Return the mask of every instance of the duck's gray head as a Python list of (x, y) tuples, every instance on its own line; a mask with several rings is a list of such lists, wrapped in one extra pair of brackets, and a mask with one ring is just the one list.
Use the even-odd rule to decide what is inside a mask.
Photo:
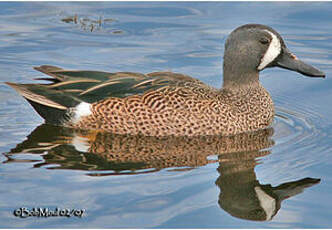
[(270, 27), (258, 24), (246, 24), (235, 29), (229, 36), (225, 44), (224, 67), (224, 84), (228, 81), (238, 81), (238, 83), (245, 83), (256, 78), (258, 79), (258, 72), (266, 68), (276, 66), (298, 72), (304, 75), (312, 77), (325, 77), (324, 73), (310, 65), (306, 64), (298, 59), (296, 56), (289, 51), (280, 35)]

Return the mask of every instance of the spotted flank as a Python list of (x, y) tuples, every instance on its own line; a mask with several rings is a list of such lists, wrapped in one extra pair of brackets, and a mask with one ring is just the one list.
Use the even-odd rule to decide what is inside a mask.
[[(235, 29), (228, 38), (225, 45), (223, 79), (223, 87), (220, 89), (209, 86), (198, 80), (186, 75), (172, 72), (154, 72), (145, 74), (130, 72), (115, 72), (68, 70), (53, 66), (43, 65), (34, 69), (50, 76), (36, 79), (43, 82), (38, 84), (25, 84), (7, 83), (26, 99), (47, 123), (85, 130), (100, 130), (117, 134), (143, 135), (150, 136), (189, 136), (222, 135), (226, 136), (263, 129), (271, 125), (274, 115), (274, 107), (273, 102), (269, 94), (259, 82), (259, 72), (268, 67), (276, 66), (295, 71), (307, 76), (316, 77), (324, 77), (325, 73), (301, 61), (289, 51), (280, 35), (270, 27), (256, 24), (248, 24)], [(76, 139), (73, 145), (84, 151), (87, 147), (81, 144), (80, 139)]]

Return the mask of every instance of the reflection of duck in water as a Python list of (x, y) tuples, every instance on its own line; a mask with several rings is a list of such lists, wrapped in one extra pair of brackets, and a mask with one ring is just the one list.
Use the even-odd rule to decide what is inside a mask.
[[(269, 149), (273, 144), (271, 137), (273, 130), (269, 129), (227, 137), (214, 136), (189, 138), (190, 137), (174, 137), (164, 138), (137, 136), (128, 136), (91, 132), (86, 132), (47, 125), (41, 125), (30, 134), (27, 140), (19, 144), (6, 155), (8, 159), (6, 163), (22, 161), (22, 159), (15, 160), (15, 153), (48, 153), (42, 155), (44, 161), (35, 161), (35, 167), (51, 165), (50, 169), (76, 169), (90, 171), (88, 175), (95, 176), (102, 176), (120, 174), (127, 174), (150, 173), (165, 168), (172, 168), (176, 170), (187, 170), (213, 162), (219, 162), (218, 171), (220, 175), (216, 181), (216, 185), (220, 188), (219, 203), (220, 207), (235, 217), (253, 220), (270, 220), (280, 208), (280, 204), (282, 200), (300, 193), (303, 189), (319, 182), (319, 180), (307, 178), (297, 181), (286, 183), (276, 187), (268, 185), (260, 185), (255, 175), (254, 168), (257, 163), (255, 158), (264, 156), (270, 153)], [(218, 160), (207, 160), (209, 155), (218, 155)]]
[[(218, 136), (186, 137), (153, 137), (109, 134), (102, 132), (85, 131), (53, 126), (44, 124), (35, 129), (27, 138), (29, 139), (18, 145), (10, 152), (15, 153), (23, 152), (38, 153), (42, 153), (48, 151), (48, 155), (42, 155), (45, 161), (41, 165), (52, 165), (57, 164), (59, 168), (79, 169), (88, 170), (112, 170), (119, 172), (126, 170), (153, 169), (158, 170), (163, 168), (176, 167), (195, 167), (205, 165), (208, 163), (207, 157), (211, 155), (222, 155), (237, 152), (244, 152), (259, 151), (273, 146), (273, 141), (270, 137), (272, 134), (272, 129), (261, 130), (257, 132), (224, 137)], [(264, 150), (262, 153), (266, 154)]]
[(278, 186), (274, 187), (269, 184), (265, 185), (261, 185), (257, 179), (254, 169), (256, 165), (255, 154), (248, 155), (244, 152), (230, 155), (223, 159), (218, 169), (220, 175), (215, 183), (220, 189), (219, 200), (218, 202), (221, 208), (223, 209), (233, 216), (243, 219), (261, 221), (270, 220), (275, 216), (279, 209), (283, 200), (301, 193), (304, 189), (320, 182), (320, 179), (304, 178), (300, 180), (284, 183)]

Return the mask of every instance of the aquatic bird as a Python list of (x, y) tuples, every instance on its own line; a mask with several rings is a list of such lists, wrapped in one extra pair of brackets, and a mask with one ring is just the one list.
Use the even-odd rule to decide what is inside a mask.
[(263, 129), (271, 125), (275, 113), (273, 102), (270, 95), (259, 82), (259, 72), (267, 68), (276, 66), (298, 72), (304, 75), (314, 77), (326, 77), (323, 72), (301, 61), (288, 50), (282, 38), (275, 30), (268, 26), (256, 24), (246, 24), (235, 29), (229, 36), (225, 45), (223, 69), (223, 87), (219, 89), (209, 86), (198, 80), (183, 74), (168, 72), (154, 72), (146, 74), (127, 72), (112, 73), (96, 71), (67, 70), (52, 66), (44, 65), (34, 69), (53, 77), (37, 79), (49, 81), (44, 84), (25, 84), (7, 83), (26, 99), (47, 123), (88, 130), (96, 130), (122, 134), (153, 136), (176, 136), (231, 135)]

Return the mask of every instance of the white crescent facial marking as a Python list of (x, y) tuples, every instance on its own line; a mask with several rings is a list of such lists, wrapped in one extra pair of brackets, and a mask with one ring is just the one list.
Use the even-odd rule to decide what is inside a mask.
[(276, 35), (271, 32), (267, 30), (264, 31), (268, 32), (272, 37), (272, 39), (268, 48), (266, 52), (261, 60), (259, 67), (258, 65), (258, 70), (262, 70), (263, 69), (270, 63), (280, 54), (281, 50), (281, 45), (280, 41)]
[(271, 220), (272, 217), (275, 212), (276, 206), (276, 200), (264, 192), (260, 187), (257, 186), (254, 188), (258, 198), (261, 206), (264, 210), (266, 214), (266, 220)]
[(90, 103), (82, 102), (81, 103), (77, 105), (74, 109), (74, 122), (78, 122), (82, 116), (87, 116), (92, 114), (91, 108), (91, 104)]

